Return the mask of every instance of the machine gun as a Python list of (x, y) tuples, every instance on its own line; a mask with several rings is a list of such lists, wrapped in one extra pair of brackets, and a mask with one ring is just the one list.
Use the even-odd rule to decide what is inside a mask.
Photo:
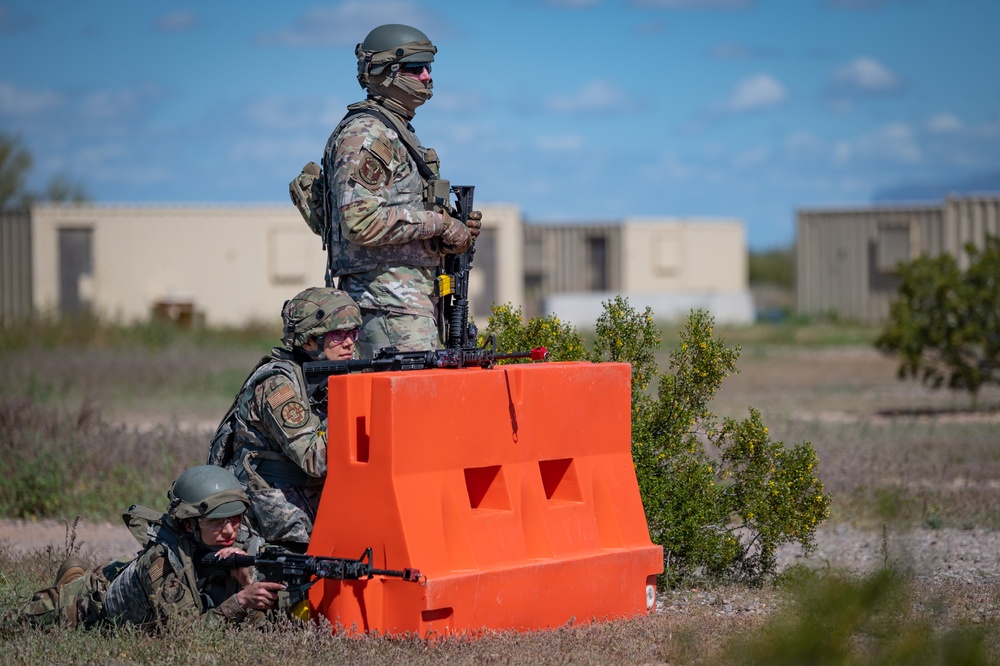
[[(458, 255), (445, 254), (442, 271), (437, 278), (437, 295), (440, 299), (438, 327), (442, 343), (449, 349), (468, 348), (476, 343), (478, 332), (477, 327), (469, 321), (469, 276), (475, 252), (475, 241), (468, 250)], [(456, 210), (460, 221), (466, 226), (473, 206), (474, 186), (451, 186), (450, 191), (456, 195)]]
[(535, 361), (547, 360), (548, 350), (544, 347), (538, 347), (529, 351), (504, 353), (497, 353), (495, 339), (491, 334), (484, 347), (459, 348), (449, 348), (438, 350), (400, 352), (394, 347), (387, 347), (380, 350), (374, 358), (339, 361), (311, 361), (302, 363), (302, 370), (306, 380), (309, 395), (315, 395), (318, 388), (325, 387), (326, 379), (332, 375), (340, 375), (358, 372), (413, 370), (440, 368), (463, 368), (470, 367), (491, 368), (500, 360), (525, 358)]
[(254, 566), (266, 581), (285, 583), (292, 605), (304, 600), (309, 587), (321, 579), (350, 580), (369, 579), (375, 576), (395, 577), (408, 582), (423, 583), (425, 579), (418, 569), (406, 568), (399, 570), (380, 569), (372, 566), (373, 549), (368, 547), (358, 559), (315, 556), (294, 553), (279, 547), (266, 547), (256, 555), (233, 555), (221, 559), (212, 554), (204, 555), (199, 564), (204, 567), (233, 568)]

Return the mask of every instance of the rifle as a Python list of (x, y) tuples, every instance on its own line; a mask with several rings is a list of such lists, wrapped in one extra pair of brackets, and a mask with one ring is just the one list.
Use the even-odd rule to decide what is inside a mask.
[(399, 570), (380, 569), (372, 566), (373, 551), (369, 546), (358, 559), (315, 556), (293, 553), (282, 548), (273, 546), (264, 548), (258, 555), (233, 555), (221, 559), (212, 554), (205, 555), (200, 561), (200, 566), (226, 569), (255, 566), (266, 581), (286, 583), (286, 587), (293, 604), (304, 599), (307, 589), (320, 579), (350, 580), (369, 579), (375, 576), (385, 576), (423, 584), (425, 578), (418, 569), (406, 568)]
[[(445, 254), (442, 273), (437, 278), (437, 294), (440, 299), (440, 310), (438, 326), (442, 342), (447, 349), (468, 348), (477, 340), (478, 331), (476, 325), (469, 322), (469, 276), (475, 252), (475, 241), (464, 254)], [(456, 195), (456, 210), (460, 221), (466, 226), (473, 206), (474, 186), (453, 186), (449, 189)]]
[(487, 346), (466, 348), (449, 348), (438, 350), (403, 352), (394, 347), (386, 347), (377, 352), (374, 358), (339, 361), (311, 361), (302, 363), (301, 367), (305, 378), (309, 395), (315, 395), (317, 388), (325, 387), (325, 380), (331, 375), (339, 375), (367, 371), (387, 371), (474, 367), (491, 368), (500, 360), (527, 358), (537, 362), (548, 358), (548, 350), (544, 347), (536, 347), (530, 351), (503, 353), (497, 352), (495, 338), (491, 335), (487, 340)]

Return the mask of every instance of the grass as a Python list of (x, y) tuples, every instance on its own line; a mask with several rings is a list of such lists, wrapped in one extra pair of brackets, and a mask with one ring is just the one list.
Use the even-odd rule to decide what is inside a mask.
[[(372, 636), (351, 640), (314, 627), (278, 627), (272, 630), (217, 630), (184, 628), (163, 639), (130, 632), (29, 632), (0, 641), (0, 663), (214, 663), (246, 660), (318, 663), (693, 663), (998, 663), (996, 614), (975, 615), (980, 607), (993, 608), (1000, 593), (997, 583), (913, 580), (897, 571), (881, 582), (872, 576), (845, 576), (831, 572), (802, 572), (806, 586), (796, 585), (791, 573), (777, 587), (755, 590), (712, 585), (710, 599), (754, 598), (749, 611), (726, 612), (726, 603), (703, 603), (705, 590), (681, 589), (667, 592), (668, 613), (621, 622), (581, 625), (528, 634), (494, 633), (436, 641)], [(0, 332), (0, 358), (6, 373), (0, 392), (0, 516), (118, 521), (121, 511), (135, 501), (163, 508), (165, 489), (184, 467), (203, 462), (210, 433), (255, 360), (276, 341), (277, 332), (259, 328), (237, 331), (180, 331), (172, 328), (108, 326), (85, 321), (75, 327), (48, 322), (34, 329)], [(986, 392), (975, 404), (965, 396), (932, 391), (894, 379), (894, 362), (871, 352), (872, 330), (833, 323), (789, 322), (719, 330), (728, 342), (744, 346), (739, 374), (727, 380), (714, 406), (719, 414), (743, 417), (749, 404), (759, 409), (774, 438), (791, 444), (811, 440), (820, 458), (820, 476), (834, 500), (832, 521), (876, 529), (999, 529), (1000, 460), (991, 405), (1000, 404), (1000, 392)], [(66, 546), (24, 555), (0, 543), (0, 606), (8, 607), (49, 583), (62, 558), (75, 547), (68, 532)], [(840, 636), (832, 647), (820, 641)]]

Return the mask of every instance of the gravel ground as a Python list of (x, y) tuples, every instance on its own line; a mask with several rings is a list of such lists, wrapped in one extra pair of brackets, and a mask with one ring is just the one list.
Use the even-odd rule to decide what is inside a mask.
[[(817, 531), (815, 551), (807, 557), (799, 545), (783, 547), (778, 554), (778, 571), (798, 563), (814, 570), (824, 569), (851, 574), (867, 574), (888, 562), (911, 573), (915, 588), (920, 591), (913, 602), (921, 609), (933, 603), (934, 596), (958, 595), (960, 605), (949, 614), (952, 618), (959, 615), (976, 624), (988, 619), (1000, 620), (1000, 533), (985, 530), (917, 529), (899, 534), (889, 533), (885, 540), (881, 531), (858, 529), (843, 524), (822, 527)], [(727, 586), (714, 589), (682, 589), (667, 591), (658, 596), (657, 611), (682, 615), (751, 616), (771, 613), (782, 604), (781, 596), (772, 589), (749, 589), (738, 586)]]
[[(778, 570), (798, 563), (813, 569), (825, 569), (854, 574), (865, 574), (888, 562), (910, 571), (919, 586), (932, 591), (947, 585), (967, 591), (966, 609), (974, 622), (988, 617), (1000, 619), (1000, 600), (994, 593), (1000, 589), (1000, 533), (985, 530), (917, 529), (899, 534), (889, 533), (886, 542), (881, 531), (863, 530), (841, 524), (824, 526), (817, 531), (815, 552), (806, 557), (798, 545), (783, 547), (778, 554)], [(781, 605), (780, 595), (771, 589), (748, 589), (737, 585), (710, 589), (688, 588), (661, 592), (656, 603), (658, 612), (681, 615), (752, 616), (770, 613)], [(50, 547), (58, 551), (66, 547), (68, 527), (62, 522), (0, 520), (0, 541), (16, 553), (27, 554)], [(79, 522), (76, 529), (76, 539), (85, 558), (95, 563), (133, 554), (138, 546), (123, 524)]]

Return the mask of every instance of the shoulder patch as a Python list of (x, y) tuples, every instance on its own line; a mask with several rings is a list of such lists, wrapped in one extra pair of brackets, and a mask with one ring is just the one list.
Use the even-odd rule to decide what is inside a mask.
[(295, 397), (294, 391), (290, 384), (285, 383), (276, 390), (268, 394), (267, 399), (268, 404), (273, 411), (276, 408)]
[(151, 581), (155, 582), (161, 579), (164, 574), (164, 566), (165, 558), (156, 558), (149, 568), (149, 576)]
[(370, 151), (378, 158), (379, 158), (386, 167), (389, 167), (392, 161), (392, 157), (393, 153), (391, 145), (387, 137), (380, 135), (375, 139), (370, 147)]
[(171, 574), (165, 579), (161, 589), (161, 594), (164, 600), (169, 603), (177, 603), (183, 598), (185, 591), (184, 585), (176, 574)]
[(367, 149), (362, 149), (360, 156), (360, 160), (354, 171), (355, 179), (361, 183), (369, 190), (379, 189), (385, 186), (388, 181), (388, 174), (384, 165), (372, 152)]
[(308, 408), (300, 402), (294, 399), (289, 401), (281, 408), (280, 413), (283, 423), (286, 427), (297, 428), (302, 427), (308, 422), (309, 416)]

